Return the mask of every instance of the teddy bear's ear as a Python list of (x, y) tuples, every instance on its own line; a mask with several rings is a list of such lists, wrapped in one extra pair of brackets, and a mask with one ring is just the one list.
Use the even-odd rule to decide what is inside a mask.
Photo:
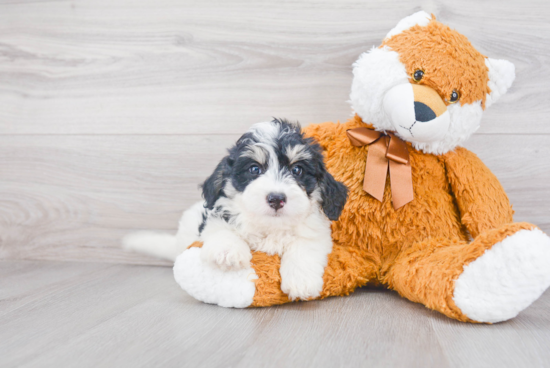
[(498, 100), (501, 96), (505, 94), (512, 84), (515, 78), (515, 68), (514, 64), (506, 60), (486, 58), (485, 63), (488, 68), (488, 78), (489, 76), (488, 86), (491, 91), (487, 96), (486, 101), (486, 107), (490, 106)]
[(389, 38), (402, 32), (416, 25), (423, 26), (427, 25), (432, 19), (431, 15), (424, 11), (420, 11), (409, 16), (404, 18), (386, 35), (385, 39), (389, 39)]

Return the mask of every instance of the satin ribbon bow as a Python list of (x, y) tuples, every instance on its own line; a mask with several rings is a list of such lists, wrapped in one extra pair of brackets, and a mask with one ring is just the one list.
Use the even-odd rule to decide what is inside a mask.
[(391, 189), (393, 206), (396, 210), (413, 200), (413, 195), (412, 174), (410, 165), (408, 148), (404, 141), (397, 137), (391, 132), (383, 133), (364, 127), (347, 130), (347, 135), (353, 145), (359, 147), (370, 145), (367, 157), (363, 189), (379, 201), (383, 200), (387, 172), (389, 167)]

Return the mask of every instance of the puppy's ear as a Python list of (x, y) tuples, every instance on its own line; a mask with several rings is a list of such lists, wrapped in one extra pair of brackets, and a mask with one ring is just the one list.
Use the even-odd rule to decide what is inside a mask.
[(337, 221), (346, 203), (348, 190), (344, 184), (335, 180), (331, 174), (326, 171), (325, 172), (320, 184), (322, 203), (322, 208), (327, 217), (332, 221)]
[(226, 156), (217, 166), (212, 175), (206, 179), (206, 180), (202, 185), (202, 195), (206, 203), (205, 207), (209, 209), (213, 209), (215, 202), (222, 196), (225, 179), (228, 177), (231, 169), (232, 163), (230, 156)]

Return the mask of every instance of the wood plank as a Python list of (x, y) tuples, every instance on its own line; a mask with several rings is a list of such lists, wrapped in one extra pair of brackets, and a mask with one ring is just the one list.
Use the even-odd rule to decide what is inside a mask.
[(518, 222), (525, 221), (538, 225), (544, 231), (550, 233), (550, 218), (548, 210), (550, 206), (550, 163), (550, 136), (546, 135), (488, 135), (476, 134), (464, 146), (476, 153), (498, 178), (506, 191), (515, 211), (514, 220)]
[[(119, 247), (120, 238), (125, 234), (136, 229), (154, 229), (175, 231), (181, 211), (200, 199), (198, 186), (210, 173), (237, 136), (174, 136), (166, 135), (144, 136), (0, 136), (0, 258), (66, 260), (92, 260), (144, 264), (169, 264), (143, 256), (124, 252)], [(550, 157), (550, 135), (524, 135), (520, 136), (498, 135), (475, 135), (468, 144), (500, 179), (516, 210), (515, 221), (527, 221), (538, 225), (545, 231), (550, 232), (550, 215), (547, 210), (550, 206), (550, 162), (542, 158)]]
[(122, 251), (120, 247), (120, 237), (135, 229), (154, 229), (175, 231), (182, 210), (200, 199), (199, 184), (208, 176), (236, 138), (231, 136), (39, 136), (26, 137), (22, 136), (10, 137), (2, 136), (0, 143), (0, 257), (42, 259), (72, 259), (105, 260), (113, 262), (150, 263), (150, 258)]
[[(0, 365), (4, 367), (100, 366), (119, 367), (209, 367), (218, 366), (263, 367), (297, 366), (304, 367), (367, 366), (401, 367), (545, 366), (550, 357), (547, 347), (550, 342), (550, 292), (546, 292), (539, 300), (513, 320), (493, 325), (479, 325), (458, 322), (399, 297), (396, 293), (381, 290), (361, 289), (349, 296), (268, 308), (238, 310), (206, 305), (192, 299), (175, 284), (170, 268), (100, 264), (16, 261), (0, 262), (0, 269), (7, 267), (15, 272), (6, 275), (10, 281), (17, 280), (20, 272), (36, 274), (36, 284), (0, 281), (0, 285), (10, 293), (34, 300), (0, 316)], [(55, 292), (36, 294), (39, 284), (50, 284)], [(70, 284), (65, 282), (69, 277), (74, 281)], [(8, 304), (18, 300), (3, 300)]]
[(89, 263), (83, 262), (78, 266), (73, 263), (67, 262), (46, 262), (42, 263), (32, 262), (0, 262), (0, 317), (19, 308), (26, 307), (34, 303), (58, 292), (81, 284), (81, 278), (93, 278), (95, 274), (103, 273), (107, 269), (112, 266), (107, 263)]
[[(304, 123), (346, 119), (352, 113), (347, 103), (351, 80), (351, 65), (360, 53), (379, 43), (384, 35), (403, 17), (420, 9), (417, 3), (379, 0), (366, 2), (353, 0), (312, 2), (306, 1), (281, 2), (272, 0), (263, 2), (210, 0), (201, 2), (168, 0), (125, 3), (104, 0), (78, 3), (66, 1), (6, 3), (0, 7), (0, 133), (5, 134), (173, 134), (240, 133), (252, 123), (276, 116), (298, 119)], [(436, 13), (442, 21), (464, 33), (485, 55), (513, 60), (517, 68), (517, 81), (508, 95), (486, 113), (481, 133), (550, 133), (548, 96), (550, 92), (550, 7), (539, 1), (482, 1), (468, 0), (460, 2), (429, 2), (422, 4), (425, 10)]]

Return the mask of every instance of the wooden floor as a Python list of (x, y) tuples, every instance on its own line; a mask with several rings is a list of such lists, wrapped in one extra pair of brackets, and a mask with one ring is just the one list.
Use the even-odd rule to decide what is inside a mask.
[(382, 290), (362, 289), (348, 297), (259, 309), (226, 309), (197, 302), (180, 289), (173, 280), (171, 268), (165, 267), (41, 261), (0, 261), (0, 367), (296, 367), (541, 367), (550, 365), (550, 291), (519, 316), (511, 321), (494, 325), (477, 325), (458, 322), (403, 299), (393, 292)]

